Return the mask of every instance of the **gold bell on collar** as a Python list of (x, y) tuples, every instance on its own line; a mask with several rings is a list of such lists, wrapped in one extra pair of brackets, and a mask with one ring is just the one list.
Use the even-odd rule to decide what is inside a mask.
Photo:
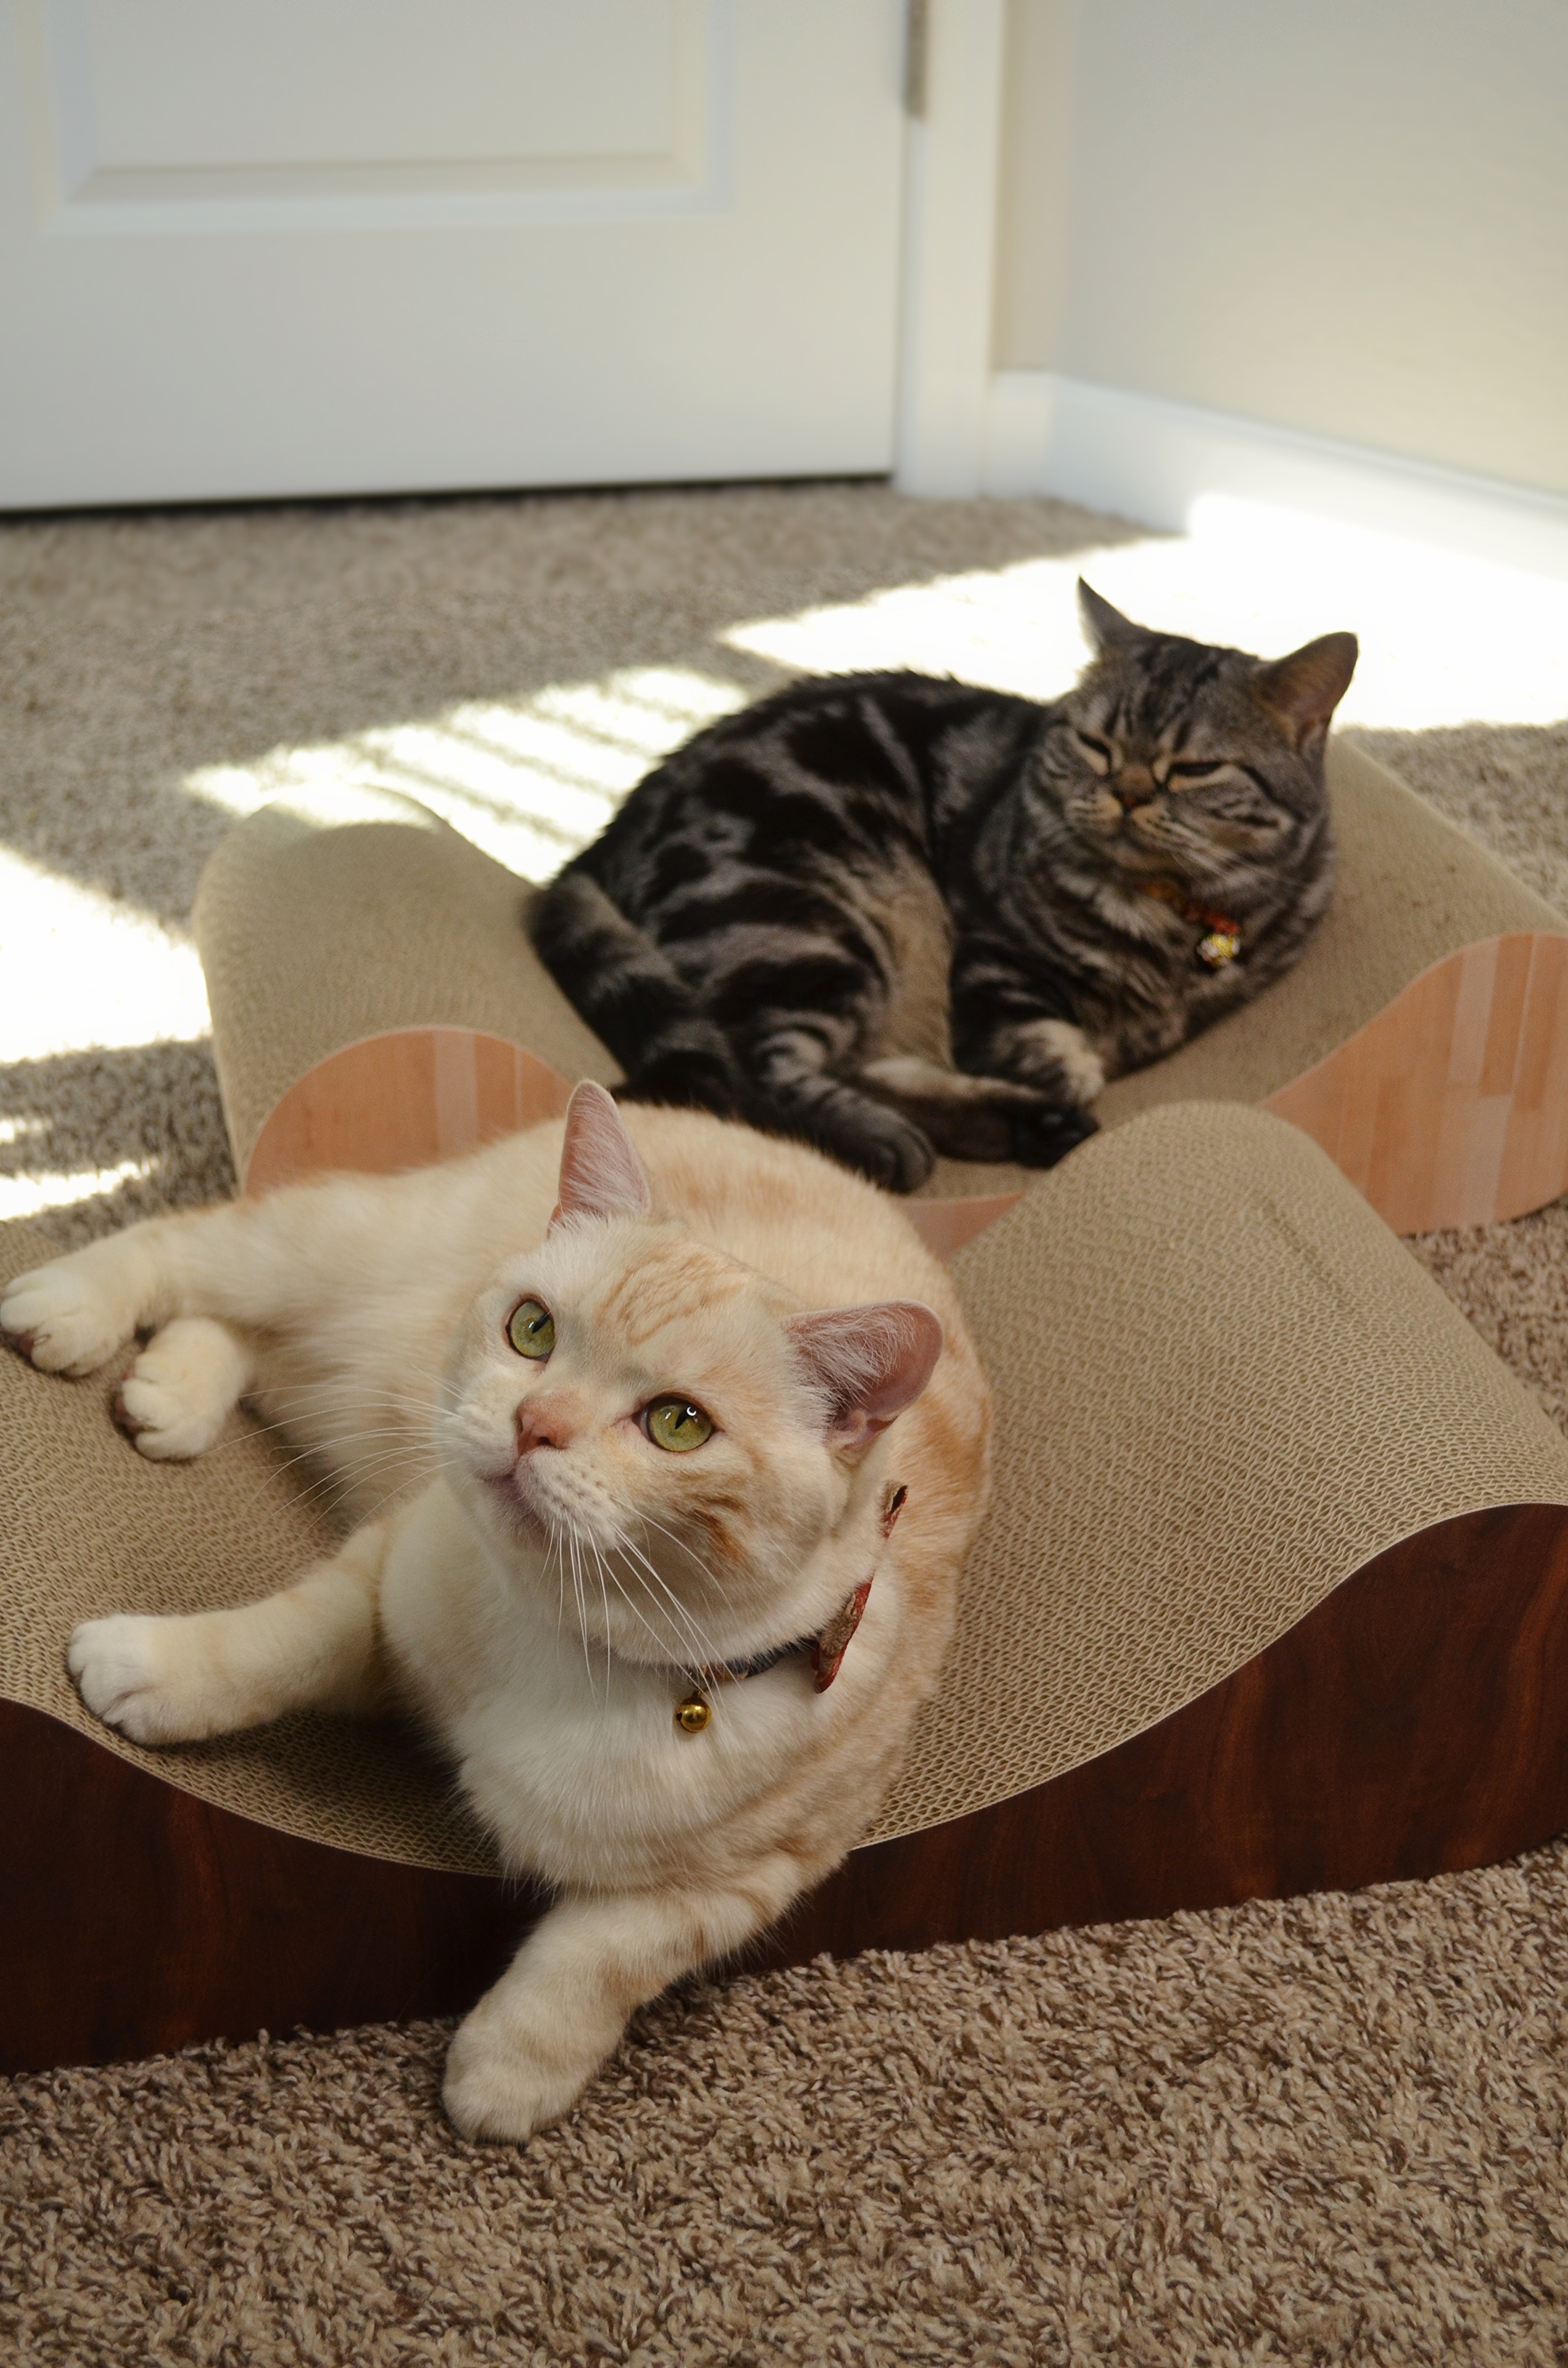
[(1233, 961), (1241, 951), (1240, 932), (1221, 928), (1210, 929), (1199, 941), (1196, 950), (1199, 961), (1209, 969), (1218, 969)]

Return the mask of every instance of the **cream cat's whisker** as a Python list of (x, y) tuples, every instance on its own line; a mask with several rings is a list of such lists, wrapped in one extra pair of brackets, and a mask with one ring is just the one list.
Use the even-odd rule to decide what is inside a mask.
[[(403, 1450), (390, 1450), (360, 1469), (329, 1470), (314, 1480), (291, 1482), (297, 1501), (307, 1507), (319, 1502), (330, 1508), (335, 1492), (339, 1497), (351, 1494), (361, 1480), (389, 1463), (403, 1463), (405, 1459)], [(391, 1502), (406, 1488), (427, 1485), (439, 1467), (432, 1457), (427, 1470), (421, 1470), (418, 1459), (428, 1454), (415, 1440), (407, 1448), (407, 1479), (377, 1499), (376, 1511)], [(248, 1511), (270, 1495), (277, 1479), (320, 1452), (312, 1447), (272, 1468), (269, 1473), (257, 1478), (244, 1501), (243, 1509)], [(372, 1517), (369, 1510), (358, 1517), (362, 1520)]]
[(724, 1583), (708, 1564), (686, 1540), (647, 1513), (640, 1511), (634, 1516), (648, 1527), (658, 1531), (674, 1543), (693, 1564), (718, 1593), (722, 1594), (727, 1591)]
[(544, 1567), (547, 1577), (551, 1555), (555, 1558), (558, 1577), (556, 1630), (558, 1640), (562, 1634), (564, 1618), (565, 1583), (566, 1578), (564, 1559), (561, 1553), (559, 1537), (552, 1531), (551, 1535)]
[(608, 1591), (605, 1583), (602, 1561), (597, 1543), (590, 1531), (584, 1533), (584, 1543), (586, 1552), (593, 1554), (599, 1586), (604, 1614), (604, 1641), (606, 1691), (608, 1700), (612, 1679), (611, 1623)]
[(308, 1504), (318, 1498), (329, 1500), (333, 1492), (358, 1499), (359, 1490), (376, 1475), (391, 1466), (397, 1468), (400, 1476), (375, 1498), (372, 1506), (357, 1511), (356, 1527), (412, 1488), (427, 1485), (428, 1475), (403, 1469), (403, 1460), (399, 1453), (390, 1452), (358, 1468), (340, 1474), (330, 1474), (299, 1491), (300, 1500)]
[(585, 1671), (591, 1692), (596, 1700), (591, 1646), (586, 1612), (586, 1600), (582, 1571), (579, 1536), (574, 1525), (568, 1524), (566, 1532), (571, 1553), (574, 1590), (583, 1646)]
[[(301, 1418), (298, 1415), (290, 1415), (266, 1424), (249, 1420), (244, 1432), (239, 1437), (216, 1442), (206, 1453), (213, 1454), (244, 1448), (259, 1438), (267, 1438), (278, 1433), (297, 1433)], [(419, 1444), (414, 1426), (415, 1418), (411, 1411), (408, 1423), (402, 1425), (389, 1424), (381, 1427), (384, 1435), (408, 1437), (412, 1448)], [(341, 1442), (335, 1438), (313, 1442), (312, 1452)], [(375, 1432), (342, 1434), (344, 1438), (381, 1435)], [(423, 1409), (419, 1420), (427, 1420), (429, 1409)]]
[[(683, 1627), (688, 1647), (695, 1645), (698, 1656), (693, 1668), (697, 1669), (717, 1663), (721, 1656), (711, 1643), (704, 1634), (696, 1615), (676, 1597), (653, 1562), (624, 1531), (617, 1531), (617, 1545), (619, 1550), (631, 1556), (641, 1564), (666, 1599), (673, 1615), (678, 1644)], [(686, 1667), (685, 1660), (679, 1660), (679, 1666)]]
[[(391, 1388), (367, 1387), (342, 1394), (346, 1407), (350, 1403), (357, 1408), (390, 1411), (421, 1422), (427, 1418), (430, 1404), (449, 1385), (441, 1375), (431, 1375), (423, 1393), (406, 1385)], [(331, 1403), (323, 1383), (301, 1383), (289, 1390), (271, 1381), (245, 1392), (246, 1400), (263, 1399), (269, 1405), (320, 1410)], [(258, 1427), (264, 1429), (280, 1426), (270, 1424)], [(284, 1416), (284, 1424), (295, 1417)]]
[[(598, 1576), (605, 1613), (606, 1634), (606, 1668), (607, 1700), (611, 1679), (612, 1662), (611, 1617), (608, 1584), (613, 1582), (613, 1574), (607, 1573), (605, 1558), (596, 1539), (589, 1533), (587, 1542), (593, 1554)], [(617, 1590), (625, 1600), (625, 1591), (618, 1586)]]
[[(401, 1442), (372, 1457), (325, 1473), (318, 1479), (306, 1483), (293, 1483), (304, 1503), (352, 1484), (390, 1462), (407, 1462), (411, 1479), (432, 1476), (437, 1467), (436, 1459), (416, 1441)], [(328, 1447), (347, 1443), (343, 1440), (316, 1443), (273, 1466), (273, 1474), (278, 1477), (295, 1471), (296, 1467), (323, 1455)], [(389, 1436), (384, 1433), (347, 1434), (348, 1439)], [(264, 1488), (272, 1485), (270, 1479), (258, 1485)]]
[[(660, 1634), (645, 1618), (643, 1623), (676, 1666), (694, 1675), (717, 1658), (713, 1647), (701, 1634), (699, 1627), (687, 1607), (680, 1604), (654, 1567), (640, 1555), (654, 1582), (668, 1598), (674, 1642)], [(611, 1551), (635, 1555), (639, 1553), (630, 1539), (619, 1533)], [(642, 1591), (650, 1611), (665, 1617), (665, 1608), (648, 1596)], [(630, 1606), (636, 1608), (625, 1585), (618, 1578), (617, 1583)]]
[[(615, 1588), (618, 1596), (663, 1654), (669, 1655), (669, 1645), (644, 1615), (620, 1579), (607, 1563), (605, 1566), (610, 1583)], [(670, 1656), (674, 1666), (684, 1675), (696, 1680), (705, 1664), (690, 1665), (677, 1654)]]

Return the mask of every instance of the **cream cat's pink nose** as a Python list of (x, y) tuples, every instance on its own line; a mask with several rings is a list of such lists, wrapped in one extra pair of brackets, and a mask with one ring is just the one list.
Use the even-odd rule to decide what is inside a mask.
[(568, 1445), (582, 1425), (581, 1410), (561, 1393), (531, 1397), (517, 1406), (516, 1419), (516, 1438), (519, 1454), (524, 1454), (543, 1447), (561, 1449)]

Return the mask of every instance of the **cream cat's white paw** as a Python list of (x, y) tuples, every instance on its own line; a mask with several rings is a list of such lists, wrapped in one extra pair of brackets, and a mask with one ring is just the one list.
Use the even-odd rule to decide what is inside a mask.
[(199, 1455), (217, 1440), (247, 1380), (249, 1360), (240, 1343), (221, 1324), (203, 1318), (187, 1318), (168, 1324), (141, 1354), (117, 1396), (116, 1415), (141, 1454), (154, 1460), (187, 1460)]
[(6, 1287), (0, 1304), (0, 1327), (40, 1370), (84, 1376), (100, 1367), (121, 1343), (130, 1328), (119, 1309), (74, 1259), (62, 1259), (17, 1276)]
[(207, 1689), (181, 1649), (176, 1632), (187, 1625), (184, 1621), (136, 1615), (115, 1615), (80, 1624), (71, 1634), (65, 1662), (85, 1705), (103, 1721), (133, 1740), (150, 1745), (197, 1739), (214, 1732)]
[(477, 2141), (520, 2142), (554, 2121), (572, 2107), (598, 2066), (599, 2056), (542, 2044), (543, 2034), (530, 2034), (526, 2018), (516, 2009), (502, 2012), (486, 1998), (460, 2024), (449, 2051), (443, 2086), (443, 2103), (450, 2120), (464, 2137)]

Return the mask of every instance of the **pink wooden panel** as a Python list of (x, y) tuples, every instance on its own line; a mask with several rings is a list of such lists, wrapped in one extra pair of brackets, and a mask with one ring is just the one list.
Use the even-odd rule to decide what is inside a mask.
[(285, 1094), (265, 1121), (247, 1165), (244, 1189), (252, 1195), (314, 1173), (334, 1170), (390, 1173), (454, 1156), (563, 1112), (572, 1089), (567, 1080), (536, 1055), (494, 1035), (448, 1026), (392, 1030), (344, 1048), (315, 1065)]
[(1568, 1191), (1568, 936), (1518, 932), (1461, 948), (1420, 975), (1353, 1037), (1264, 1105), (1312, 1134), (1395, 1231), (1409, 1233), (1498, 1222), (1528, 1212)]
[[(1568, 1191), (1568, 936), (1520, 932), (1462, 948), (1422, 973), (1356, 1035), (1264, 1104), (1312, 1136), (1396, 1232), (1475, 1225), (1523, 1214)], [(329, 1056), (291, 1087), (267, 1120), (249, 1161), (244, 1190), (256, 1194), (286, 1180), (333, 1168), (386, 1173), (450, 1156), (563, 1111), (572, 1088), (564, 1076), (522, 1048), (480, 1031), (430, 1026), (374, 1036)], [(906, 1202), (910, 1220), (936, 1255), (948, 1258), (1017, 1202), (1017, 1193)]]
[[(253, 1196), (320, 1172), (390, 1173), (454, 1156), (564, 1111), (572, 1088), (561, 1073), (521, 1048), (493, 1035), (448, 1026), (392, 1030), (343, 1048), (314, 1066), (282, 1097), (263, 1125), (247, 1167), (244, 1190)], [(906, 1202), (911, 1220), (935, 1254), (946, 1258), (1017, 1202), (1020, 1193)]]

